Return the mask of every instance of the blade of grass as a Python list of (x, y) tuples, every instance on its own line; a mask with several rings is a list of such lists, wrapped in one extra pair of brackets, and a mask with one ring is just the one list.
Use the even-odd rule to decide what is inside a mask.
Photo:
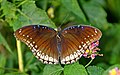
[(1, 33), (0, 31), (0, 44), (3, 44), (9, 52), (13, 55), (14, 55), (9, 45), (6, 40)]

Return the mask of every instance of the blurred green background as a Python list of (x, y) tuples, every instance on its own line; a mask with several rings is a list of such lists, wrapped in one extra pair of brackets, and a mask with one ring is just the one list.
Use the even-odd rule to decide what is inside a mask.
[[(0, 0), (0, 75), (71, 75), (75, 74), (76, 75), (109, 75), (109, 73), (108, 73), (111, 68), (116, 67), (120, 68), (120, 16), (120, 0)], [(21, 71), (19, 67), (20, 65), (18, 62), (18, 57), (19, 53), (17, 48), (16, 45), (16, 40), (13, 34), (15, 30), (21, 27), (26, 25), (37, 24), (43, 24), (50, 27), (55, 28), (62, 24), (63, 28), (67, 26), (64, 25), (68, 24), (68, 23), (77, 25), (79, 24), (90, 25), (94, 26), (98, 28), (102, 31), (103, 34), (101, 39), (100, 40), (100, 44), (99, 48), (102, 50), (99, 52), (105, 55), (103, 57), (99, 57), (97, 56), (91, 64), (86, 68), (84, 67), (90, 60), (91, 59), (86, 59), (82, 57), (78, 62), (70, 65), (46, 65), (42, 63), (34, 57), (32, 53), (27, 46), (23, 43), (21, 43), (22, 58), (21, 56), (23, 63), (22, 62), (23, 67)]]

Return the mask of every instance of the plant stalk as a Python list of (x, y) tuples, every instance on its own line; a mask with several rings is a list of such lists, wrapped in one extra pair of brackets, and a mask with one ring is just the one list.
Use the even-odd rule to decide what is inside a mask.
[(23, 65), (22, 54), (21, 45), (20, 41), (17, 40), (17, 46), (18, 56), (19, 68), (20, 72), (23, 72)]

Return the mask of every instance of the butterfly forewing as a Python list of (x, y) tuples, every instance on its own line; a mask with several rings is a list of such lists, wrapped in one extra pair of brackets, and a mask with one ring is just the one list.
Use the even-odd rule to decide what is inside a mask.
[(44, 26), (36, 25), (32, 25), (30, 26), (26, 26), (19, 29), (15, 32), (15, 34), (16, 38), (20, 40), (26, 44), (28, 45), (28, 48), (29, 46), (35, 56), (41, 61), (44, 63), (51, 64), (57, 64), (59, 62), (58, 59), (59, 61), (58, 57), (59, 59), (58, 55), (57, 44), (56, 34), (57, 35), (55, 30), (51, 28)]
[(67, 28), (66, 28), (62, 31), (61, 36), (61, 56), (60, 54), (61, 58), (60, 56), (61, 62), (63, 64), (69, 64), (74, 62), (78, 60), (82, 55), (90, 44), (100, 39), (102, 34), (100, 30), (91, 26), (72, 26)]

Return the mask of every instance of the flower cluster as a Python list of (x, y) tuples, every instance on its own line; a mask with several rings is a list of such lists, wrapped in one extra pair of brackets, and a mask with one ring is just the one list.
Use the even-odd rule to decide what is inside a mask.
[(113, 68), (113, 69), (109, 71), (109, 75), (120, 75), (120, 69), (117, 67)]
[(93, 42), (89, 47), (88, 45), (88, 48), (83, 55), (84, 57), (94, 59), (96, 57), (94, 56), (100, 55), (98, 56), (103, 56), (103, 54), (99, 54), (98, 51), (100, 51), (100, 49), (96, 47), (99, 46), (99, 41), (95, 41), (97, 42)]

